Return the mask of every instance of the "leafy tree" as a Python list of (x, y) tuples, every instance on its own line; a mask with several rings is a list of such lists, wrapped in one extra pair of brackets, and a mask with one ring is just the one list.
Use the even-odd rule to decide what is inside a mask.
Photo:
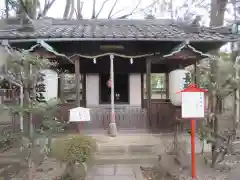
[(185, 80), (184, 88), (187, 88), (192, 81), (192, 80), (190, 72), (186, 73), (185, 75), (184, 82)]
[[(44, 149), (46, 154), (49, 152), (51, 144), (52, 133), (61, 131), (63, 129), (64, 123), (59, 122), (55, 116), (59, 106), (61, 104), (60, 100), (56, 99), (52, 99), (48, 101), (43, 102), (37, 101), (37, 94), (36, 89), (38, 82), (39, 77), (43, 76), (41, 70), (48, 68), (55, 68), (57, 63), (51, 62), (47, 59), (41, 58), (38, 56), (33, 55), (29, 52), (24, 50), (20, 51), (13, 50), (9, 50), (10, 54), (7, 63), (6, 67), (7, 71), (5, 74), (5, 79), (9, 81), (13, 81), (23, 86), (24, 92), (24, 102), (23, 107), (17, 104), (13, 105), (5, 105), (5, 109), (7, 108), (14, 115), (24, 115), (24, 133), (20, 136), (23, 136), (23, 140), (22, 149), (24, 154), (27, 154), (28, 158), (27, 158), (29, 169), (29, 175), (28, 179), (31, 180), (32, 178), (32, 168), (34, 163), (39, 157), (39, 150), (37, 141), (39, 138), (39, 136), (47, 137), (48, 142)], [(40, 116), (44, 114), (40, 128), (34, 127), (33, 117), (37, 115)]]

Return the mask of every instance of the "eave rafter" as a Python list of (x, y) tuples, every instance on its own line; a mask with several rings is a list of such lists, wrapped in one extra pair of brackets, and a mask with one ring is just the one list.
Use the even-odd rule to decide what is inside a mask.
[(213, 56), (209, 54), (202, 52), (196, 49), (191, 45), (190, 45), (189, 41), (182, 42), (184, 43), (179, 44), (173, 48), (169, 54), (167, 54), (159, 56), (155, 56), (151, 57), (152, 61), (152, 63), (160, 63), (161, 61), (173, 59), (179, 59), (183, 60), (190, 59), (198, 59), (209, 58), (213, 58)]
[[(54, 49), (54, 48), (44, 41), (42, 40), (37, 40), (37, 43), (28, 49), (25, 50), (25, 51), (34, 53), (38, 48), (41, 48), (48, 53), (50, 53), (50, 56), (58, 58), (56, 57), (58, 57), (62, 59), (67, 60), (69, 63), (74, 64), (74, 62), (70, 59), (72, 58), (70, 58), (64, 54), (60, 53), (55, 50)], [(10, 47), (10, 46), (7, 40), (3, 41), (2, 40), (2, 45), (6, 47)]]

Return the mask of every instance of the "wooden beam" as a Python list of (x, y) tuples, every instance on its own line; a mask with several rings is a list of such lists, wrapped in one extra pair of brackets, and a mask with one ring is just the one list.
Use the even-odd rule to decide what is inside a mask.
[(166, 87), (166, 99), (169, 99), (169, 72), (165, 73), (166, 77), (165, 81), (166, 85), (165, 83)]
[(150, 59), (154, 65), (156, 63), (157, 64), (161, 64), (161, 62), (165, 63), (164, 62), (165, 59), (161, 56), (163, 55), (156, 55), (152, 56), (146, 58), (149, 59)]
[(75, 72), (76, 86), (76, 104), (79, 108), (80, 104), (80, 99), (81, 101), (80, 96), (80, 79), (81, 81), (80, 77), (81, 79), (80, 74), (80, 61), (79, 57), (74, 57), (75, 68)]

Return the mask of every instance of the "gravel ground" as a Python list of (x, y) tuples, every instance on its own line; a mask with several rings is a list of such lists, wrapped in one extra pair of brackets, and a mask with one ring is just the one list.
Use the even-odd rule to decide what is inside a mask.
[[(196, 180), (228, 180), (228, 177), (232, 170), (239, 168), (239, 173), (238, 177), (240, 174), (240, 161), (236, 158), (232, 157), (230, 158), (231, 160), (227, 160), (224, 161), (220, 164), (216, 166), (216, 169), (212, 169), (211, 170), (210, 165), (206, 165), (203, 160), (200, 159), (204, 158), (199, 155), (198, 154), (196, 158), (197, 160), (197, 176)], [(155, 166), (147, 167), (142, 167), (141, 169), (145, 179), (148, 180), (160, 180), (162, 176), (163, 171), (158, 168), (161, 166), (159, 166), (153, 165)], [(188, 170), (182, 171), (181, 175), (178, 176), (173, 179), (171, 178), (166, 178), (163, 180), (192, 180), (191, 175), (191, 167), (190, 170)], [(237, 160), (232, 160), (233, 159)]]
[[(148, 180), (160, 180), (158, 173), (154, 167), (150, 168), (152, 167), (147, 167), (143, 169), (142, 170), (143, 174), (145, 179)], [(195, 180), (227, 180), (228, 175), (226, 174), (222, 175), (205, 175), (197, 176), (197, 179)], [(179, 176), (174, 178), (174, 180), (188, 180), (192, 180), (192, 177), (188, 175), (181, 175)], [(173, 180), (172, 178), (164, 178), (164, 180)]]
[[(58, 177), (64, 172), (65, 167), (62, 163), (62, 165), (57, 161), (51, 158), (50, 158), (46, 160), (37, 168), (36, 172), (34, 172), (32, 180), (53, 180)], [(27, 179), (26, 170), (25, 172), (21, 172), (17, 177), (12, 178), (12, 180), (25, 180)]]

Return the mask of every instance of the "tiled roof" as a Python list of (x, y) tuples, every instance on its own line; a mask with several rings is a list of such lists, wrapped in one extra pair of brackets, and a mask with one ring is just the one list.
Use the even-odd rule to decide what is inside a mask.
[(58, 39), (63, 38), (71, 40), (140, 40), (147, 40), (170, 41), (183, 41), (187, 40), (192, 41), (225, 41), (223, 42), (233, 41), (237, 36), (232, 34), (230, 28), (215, 28), (199, 27), (178, 23), (172, 21), (166, 20), (64, 20), (49, 19), (45, 20), (37, 20), (33, 22), (35, 30), (31, 31), (22, 30), (18, 29), (22, 26), (15, 24), (8, 25), (5, 23), (0, 23), (0, 39)]

